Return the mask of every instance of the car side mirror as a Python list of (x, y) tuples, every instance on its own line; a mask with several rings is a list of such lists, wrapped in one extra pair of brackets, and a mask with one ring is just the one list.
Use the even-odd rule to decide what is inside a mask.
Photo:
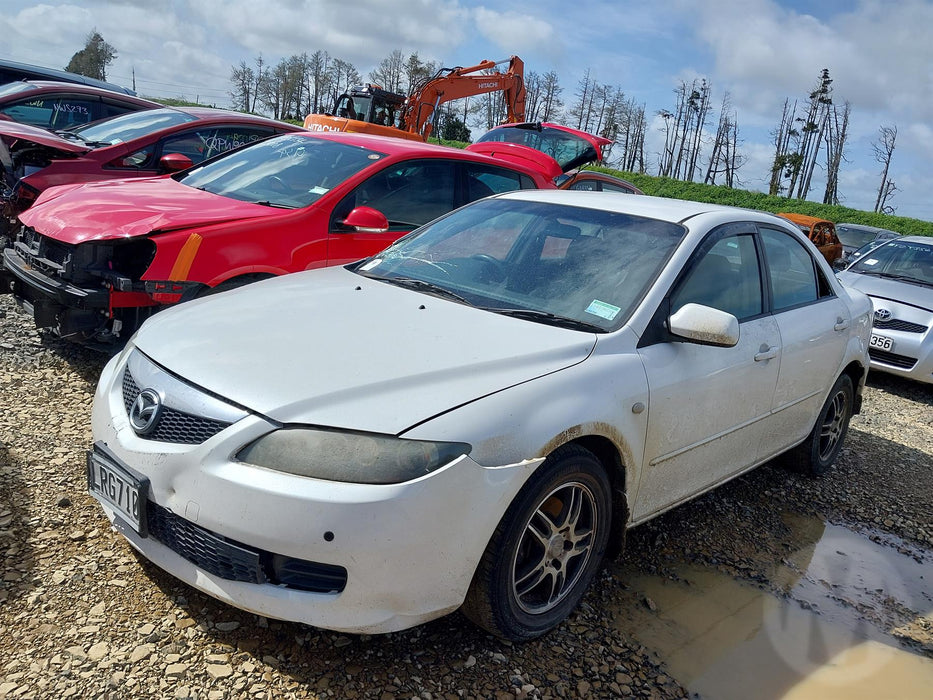
[(337, 222), (341, 225), (363, 233), (383, 233), (388, 231), (389, 227), (389, 223), (387, 217), (381, 212), (368, 206), (361, 206), (355, 208), (348, 214), (346, 218)]
[(159, 161), (159, 166), (162, 171), (171, 173), (180, 171), (192, 167), (193, 163), (187, 156), (177, 153), (170, 153), (162, 156)]
[(838, 258), (833, 261), (832, 267), (834, 271), (840, 271), (845, 269), (848, 265), (848, 261), (844, 258)]
[(702, 344), (726, 347), (732, 347), (736, 345), (740, 337), (740, 329), (738, 320), (734, 315), (711, 307), (693, 303), (687, 303), (670, 316), (668, 322), (669, 331), (674, 335), (685, 338)]

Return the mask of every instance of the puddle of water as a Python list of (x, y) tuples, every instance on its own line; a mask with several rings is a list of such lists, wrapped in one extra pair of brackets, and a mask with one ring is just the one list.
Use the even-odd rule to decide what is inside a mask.
[(778, 582), (788, 596), (781, 598), (718, 572), (685, 565), (675, 571), (678, 581), (649, 576), (630, 577), (628, 599), (620, 606), (616, 623), (626, 634), (658, 653), (672, 675), (687, 689), (707, 698), (727, 700), (748, 698), (805, 700), (910, 698), (933, 697), (933, 659), (908, 651), (891, 632), (911, 626), (933, 624), (933, 562), (918, 562), (907, 545), (887, 536), (884, 545), (841, 527), (793, 517), (787, 521), (798, 549), (776, 565), (769, 580)]

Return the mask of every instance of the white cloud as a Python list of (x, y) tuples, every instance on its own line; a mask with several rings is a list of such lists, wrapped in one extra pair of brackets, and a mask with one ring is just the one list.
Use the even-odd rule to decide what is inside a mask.
[(553, 26), (547, 21), (528, 14), (511, 11), (502, 12), (481, 6), (474, 9), (472, 14), (478, 31), (504, 52), (520, 55), (524, 52), (532, 51), (543, 45), (557, 49), (557, 34)]

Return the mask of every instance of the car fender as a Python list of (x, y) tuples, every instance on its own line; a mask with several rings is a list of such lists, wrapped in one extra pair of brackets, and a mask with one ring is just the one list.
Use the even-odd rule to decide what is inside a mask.
[[(454, 408), (401, 433), (402, 438), (466, 442), (472, 445), (471, 458), (483, 466), (493, 467), (547, 456), (562, 445), (589, 437), (602, 438), (612, 443), (625, 470), (628, 503), (633, 503), (643, 457), (647, 422), (648, 384), (641, 361), (636, 352), (614, 352), (601, 349), (600, 343), (613, 346), (624, 345), (633, 349), (637, 340), (634, 332), (626, 328), (606, 339), (600, 338), (593, 353), (582, 362)], [(482, 440), (474, 439), (478, 435), (487, 436)]]

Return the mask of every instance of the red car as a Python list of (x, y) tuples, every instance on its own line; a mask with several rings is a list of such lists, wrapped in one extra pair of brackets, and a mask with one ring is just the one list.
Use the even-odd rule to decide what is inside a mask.
[(0, 120), (14, 121), (51, 130), (61, 130), (131, 112), (164, 107), (159, 103), (130, 95), (92, 86), (56, 81), (32, 81), (23, 80), (0, 85)]
[(119, 178), (150, 176), (181, 170), (222, 152), (274, 134), (302, 130), (296, 126), (243, 113), (207, 108), (163, 108), (125, 114), (54, 134), (45, 129), (9, 121), (0, 121), (0, 165), (3, 218), (0, 222), (0, 237), (15, 224), (15, 216), (29, 207), (43, 190), (54, 185)]
[[(32, 313), (38, 327), (50, 327), (63, 337), (96, 343), (123, 340), (162, 305), (176, 303), (264, 278), (307, 269), (350, 262), (375, 253), (411, 230), (466, 203), (494, 193), (527, 188), (555, 188), (554, 177), (562, 168), (552, 157), (523, 146), (511, 147), (508, 159), (400, 139), (345, 133), (304, 132), (268, 139), (171, 176), (57, 187), (41, 196), (35, 206), (19, 216), (23, 224), (13, 245), (4, 250), (5, 286)], [(592, 157), (599, 158), (599, 138), (572, 131), (591, 144)]]

